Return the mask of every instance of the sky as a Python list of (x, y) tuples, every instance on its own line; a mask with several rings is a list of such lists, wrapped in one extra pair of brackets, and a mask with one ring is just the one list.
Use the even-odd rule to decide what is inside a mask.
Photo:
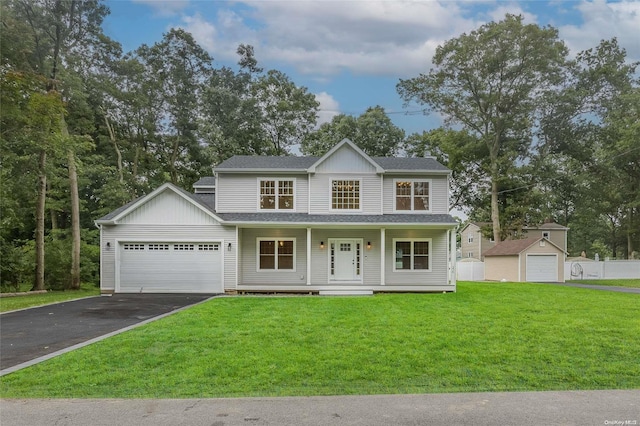
[(369, 107), (379, 105), (384, 107), (392, 121), (408, 134), (432, 129), (442, 125), (438, 115), (425, 116), (416, 105), (404, 106), (396, 90), (399, 79), (412, 78), (429, 71), (435, 49), (446, 41), (473, 30), (485, 23), (503, 19), (506, 13), (523, 15), (526, 23), (555, 27), (573, 55), (582, 50), (597, 46), (600, 40), (617, 37), (619, 44), (627, 50), (629, 60), (640, 61), (640, 1), (575, 0), (571, 1), (496, 1), (484, 0), (450, 1), (300, 0), (222, 1), (186, 0), (105, 0), (112, 13), (103, 24), (104, 32), (122, 45), (125, 52), (134, 50), (143, 44), (154, 45), (170, 28), (181, 28), (191, 33), (199, 44), (214, 57), (214, 66), (234, 66), (238, 59), (236, 51), (239, 44), (252, 44), (259, 67), (284, 71), (297, 85), (306, 87), (320, 102), (319, 123), (326, 122), (339, 113), (359, 116)]

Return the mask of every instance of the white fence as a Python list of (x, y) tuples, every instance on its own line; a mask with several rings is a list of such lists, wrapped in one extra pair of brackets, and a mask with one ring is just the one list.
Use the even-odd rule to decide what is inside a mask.
[(457, 262), (456, 268), (457, 274), (457, 280), (466, 281), (484, 281), (485, 277), (484, 273), (485, 269), (484, 266), (484, 262)]
[(579, 261), (565, 262), (565, 280), (586, 279), (636, 279), (640, 278), (640, 260), (612, 260), (608, 261)]
[[(565, 262), (564, 274), (565, 280), (588, 279), (640, 279), (640, 260), (613, 260), (609, 261), (577, 261)], [(457, 274), (457, 279), (463, 281), (484, 281), (485, 273), (484, 262), (457, 262), (456, 268)]]

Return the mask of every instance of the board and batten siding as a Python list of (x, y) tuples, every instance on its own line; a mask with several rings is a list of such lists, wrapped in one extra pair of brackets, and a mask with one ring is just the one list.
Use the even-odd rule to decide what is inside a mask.
[(216, 211), (220, 213), (251, 213), (259, 211), (259, 180), (272, 178), (275, 179), (290, 179), (295, 180), (295, 192), (294, 196), (295, 212), (300, 213), (306, 213), (308, 205), (308, 178), (306, 174), (294, 175), (268, 174), (270, 173), (239, 175), (241, 174), (220, 173), (218, 177), (217, 198), (217, 202)]
[(394, 181), (399, 180), (404, 180), (408, 181), (415, 180), (431, 180), (429, 199), (430, 205), (430, 213), (437, 214), (445, 214), (449, 213), (448, 198), (448, 176), (440, 175), (422, 175), (418, 176), (414, 175), (385, 175), (383, 186), (384, 195), (383, 206), (383, 214), (390, 214), (397, 213), (394, 211), (395, 205), (395, 188)]
[(341, 214), (339, 210), (331, 210), (332, 194), (331, 184), (333, 180), (360, 180), (361, 184), (360, 191), (360, 197), (361, 211), (355, 212), (348, 211), (343, 214), (380, 214), (381, 210), (380, 204), (381, 200), (380, 181), (381, 177), (375, 174), (367, 174), (363, 175), (357, 174), (327, 173), (317, 173), (311, 176), (310, 203), (310, 214)]
[[(247, 228), (239, 230), (240, 234), (239, 238), (241, 242), (240, 250), (242, 254), (240, 265), (240, 275), (239, 284), (244, 285), (289, 285), (293, 286), (306, 284), (306, 249), (307, 245), (306, 240), (306, 229), (297, 228), (293, 229), (266, 229)], [(273, 240), (295, 238), (295, 270), (264, 270), (258, 271), (258, 263), (257, 242), (258, 238), (275, 239)]]
[(355, 151), (348, 145), (343, 145), (343, 146), (319, 164), (316, 169), (316, 173), (375, 173), (376, 169), (374, 165), (361, 155)]
[(202, 209), (184, 199), (179, 195), (172, 191), (166, 190), (140, 205), (134, 210), (118, 221), (123, 224), (159, 224), (168, 225), (178, 223), (186, 225), (202, 225), (212, 223), (217, 223), (213, 218), (202, 211)]
[[(387, 229), (385, 237), (387, 244), (387, 249), (385, 255), (385, 281), (387, 286), (440, 286), (447, 285), (448, 265), (447, 261), (448, 253), (448, 244), (446, 231), (440, 230), (430, 230), (410, 229), (406, 230), (398, 229)], [(431, 271), (394, 271), (395, 257), (395, 251), (393, 244), (393, 239), (431, 239), (430, 253)]]
[[(116, 271), (116, 249), (118, 241), (139, 242), (184, 242), (207, 241), (222, 241), (224, 272), (224, 290), (235, 290), (235, 249), (231, 251), (226, 250), (228, 243), (232, 243), (232, 247), (236, 247), (235, 236), (235, 227), (223, 227), (216, 223), (207, 225), (157, 225), (121, 224), (114, 226), (102, 225), (102, 244), (101, 253), (102, 259), (101, 282), (101, 291), (115, 291)], [(111, 248), (105, 248), (108, 242)]]

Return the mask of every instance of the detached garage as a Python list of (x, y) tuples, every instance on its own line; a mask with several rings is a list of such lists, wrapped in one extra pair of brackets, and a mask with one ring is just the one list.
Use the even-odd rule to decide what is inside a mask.
[(498, 281), (504, 280), (516, 282), (564, 282), (564, 266), (565, 252), (546, 238), (531, 238), (527, 239), (503, 241), (485, 253), (485, 280)]
[(96, 221), (101, 231), (101, 293), (222, 293), (235, 287), (236, 258), (235, 250), (231, 250), (237, 240), (235, 227), (224, 226), (214, 212), (214, 194), (192, 194), (168, 183), (146, 196), (132, 202)]

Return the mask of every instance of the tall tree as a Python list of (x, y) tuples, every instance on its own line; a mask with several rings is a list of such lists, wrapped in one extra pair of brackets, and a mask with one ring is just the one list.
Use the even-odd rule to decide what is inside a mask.
[(155, 123), (156, 129), (160, 138), (160, 144), (156, 147), (157, 153), (168, 168), (171, 181), (176, 184), (183, 181), (188, 184), (196, 179), (203, 164), (202, 148), (198, 136), (198, 124), (201, 107), (201, 98), (205, 85), (212, 73), (212, 59), (204, 49), (196, 43), (192, 35), (181, 29), (173, 29), (164, 35), (163, 40), (150, 47), (144, 45), (136, 51), (136, 55), (146, 68), (145, 76), (149, 81), (148, 89), (158, 93), (160, 101), (160, 112)]
[(271, 146), (270, 153), (274, 155), (285, 155), (288, 151), (288, 147), (301, 142), (307, 134), (311, 132), (316, 123), (319, 104), (314, 95), (308, 92), (307, 88), (297, 86), (285, 73), (275, 70), (270, 70), (265, 74), (260, 76), (252, 85), (252, 96), (255, 100), (261, 114), (261, 124), (264, 140), (269, 142)]
[(377, 156), (386, 157), (396, 155), (404, 140), (405, 132), (400, 128), (395, 126), (382, 106), (368, 107), (365, 112), (357, 117), (341, 114), (334, 117), (331, 122), (325, 123), (316, 131), (308, 135), (301, 144), (301, 150), (304, 154), (321, 156), (342, 139), (347, 138), (351, 140), (370, 156)]
[(428, 110), (442, 114), (447, 125), (459, 125), (482, 141), (487, 147), (488, 175), (491, 188), (491, 216), (494, 240), (501, 241), (501, 231), (499, 197), (501, 179), (510, 168), (527, 157), (532, 139), (533, 125), (540, 100), (560, 82), (566, 63), (567, 50), (563, 42), (559, 40), (557, 30), (550, 27), (542, 28), (533, 24), (524, 24), (522, 16), (507, 15), (503, 21), (488, 23), (469, 33), (448, 41), (437, 48), (433, 61), (434, 66), (429, 73), (410, 79), (400, 81), (396, 88), (406, 103), (414, 101), (427, 106)]

